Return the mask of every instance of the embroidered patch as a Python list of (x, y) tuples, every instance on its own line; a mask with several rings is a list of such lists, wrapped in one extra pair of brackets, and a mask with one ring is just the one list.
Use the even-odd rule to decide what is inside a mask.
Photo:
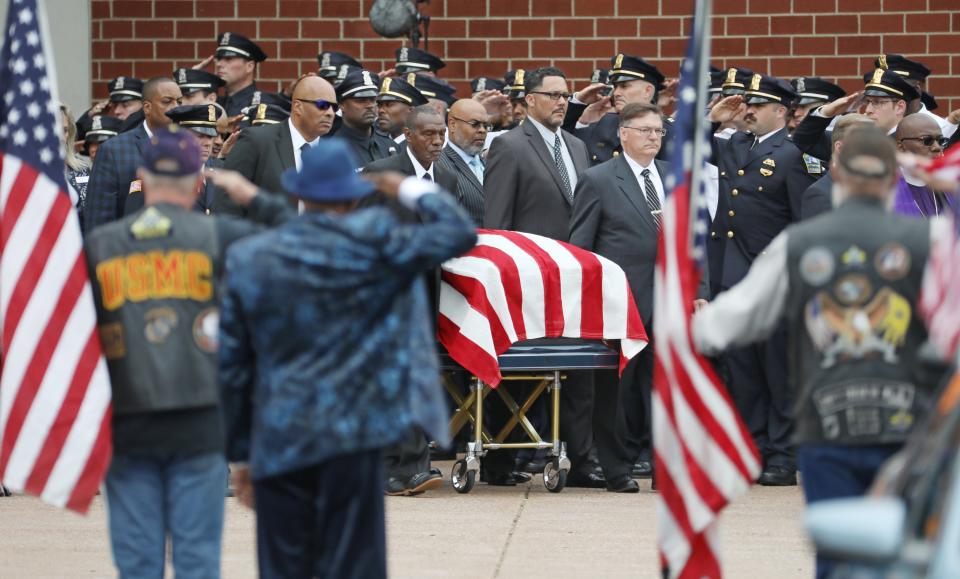
[(98, 328), (101, 345), (104, 355), (108, 359), (118, 359), (126, 356), (126, 350), (122, 323), (116, 322), (115, 323), (101, 324)]
[(219, 312), (217, 308), (209, 308), (200, 312), (194, 320), (192, 332), (196, 345), (203, 351), (209, 353), (216, 353), (218, 346)]
[(866, 253), (856, 245), (852, 245), (841, 257), (841, 260), (844, 265), (857, 266), (863, 265), (866, 261)]
[(864, 303), (872, 292), (872, 286), (868, 278), (861, 274), (847, 274), (840, 278), (834, 286), (833, 293), (840, 302), (846, 305), (856, 305)]
[(152, 239), (169, 236), (172, 229), (172, 221), (160, 212), (154, 207), (148, 207), (141, 215), (138, 219), (131, 224), (130, 230), (135, 239), (141, 240), (148, 239)]
[(821, 161), (817, 158), (807, 154), (803, 154), (803, 160), (805, 164), (808, 174), (814, 174), (819, 175), (823, 173), (823, 169)]
[(901, 279), (906, 275), (909, 270), (911, 262), (911, 258), (909, 253), (905, 247), (898, 243), (890, 243), (881, 247), (878, 251), (875, 257), (874, 264), (879, 275), (884, 278), (891, 281)]
[(147, 340), (154, 344), (160, 344), (164, 343), (176, 327), (178, 323), (178, 317), (176, 312), (172, 308), (166, 307), (159, 307), (148, 310), (144, 316), (145, 321), (144, 334)]
[(799, 265), (801, 278), (812, 286), (820, 286), (826, 283), (833, 275), (835, 267), (835, 261), (833, 256), (829, 250), (822, 246), (819, 246), (808, 249), (802, 256)]

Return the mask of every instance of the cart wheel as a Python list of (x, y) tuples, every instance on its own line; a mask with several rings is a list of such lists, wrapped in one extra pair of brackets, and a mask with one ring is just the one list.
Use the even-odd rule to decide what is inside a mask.
[(567, 469), (559, 469), (559, 459), (554, 459), (546, 464), (543, 474), (543, 478), (544, 484), (548, 491), (558, 493), (562, 491), (565, 486), (568, 472)]
[(476, 477), (476, 470), (468, 470), (466, 461), (462, 459), (456, 461), (453, 466), (451, 473), (451, 481), (454, 488), (458, 493), (465, 494), (470, 492), (475, 485)]

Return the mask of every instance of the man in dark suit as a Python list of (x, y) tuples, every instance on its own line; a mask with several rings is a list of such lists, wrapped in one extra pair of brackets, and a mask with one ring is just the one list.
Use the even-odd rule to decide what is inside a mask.
[[(408, 117), (404, 131), (407, 144), (401, 153), (368, 164), (363, 170), (364, 174), (392, 171), (434, 182), (451, 193), (457, 191), (457, 176), (436, 162), (443, 147), (445, 132), (442, 116), (429, 103), (414, 108)], [(411, 496), (438, 487), (442, 478), (439, 470), (431, 468), (428, 440), (420, 428), (412, 428), (401, 441), (384, 452), (386, 473), (385, 494), (397, 496)], [(365, 205), (386, 204), (395, 210), (405, 222), (416, 222), (415, 214), (401, 208), (396, 201), (376, 193), (363, 201)], [(430, 270), (427, 276), (428, 288), (431, 298), (431, 321), (436, 316), (436, 271)]]
[[(653, 282), (664, 190), (663, 179), (670, 169), (666, 163), (655, 159), (665, 133), (659, 108), (651, 104), (629, 103), (619, 113), (620, 131), (619, 140), (625, 153), (585, 171), (577, 186), (570, 229), (570, 242), (612, 260), (623, 268), (645, 327), (652, 328)], [(609, 490), (619, 492), (636, 492), (640, 489), (631, 477), (631, 469), (646, 444), (648, 454), (650, 449), (650, 397), (653, 369), (652, 347), (648, 347), (630, 362), (620, 381), (615, 371), (596, 372), (593, 425), (599, 457)]]
[[(337, 108), (334, 87), (321, 77), (309, 76), (299, 81), (294, 88), (291, 115), (287, 122), (244, 130), (226, 158), (224, 168), (237, 171), (250, 181), (267, 191), (277, 194), (283, 194), (285, 190), (281, 182), (281, 175), (285, 170), (295, 167), (299, 169), (302, 151), (316, 144), (321, 137), (330, 131)], [(214, 212), (222, 214), (246, 215), (246, 210), (231, 202), (227, 195), (217, 192), (212, 208)]]
[(483, 189), (484, 163), (480, 155), (484, 147), (490, 125), (488, 121), (488, 114), (484, 106), (474, 99), (460, 99), (453, 104), (447, 117), (448, 143), (444, 148), (437, 163), (457, 176), (457, 188), (452, 190), (461, 206), (465, 208), (478, 227), (483, 225), (484, 202)]
[[(484, 227), (532, 233), (568, 242), (571, 212), (578, 178), (589, 166), (586, 146), (580, 139), (561, 129), (570, 96), (565, 76), (558, 68), (546, 67), (526, 73), (524, 86), (527, 115), (523, 124), (497, 137), (492, 143), (488, 153), (484, 182)], [(605, 486), (604, 478), (594, 470), (588, 456), (592, 442), (592, 374), (588, 372), (570, 372), (562, 390), (561, 417), (562, 436), (573, 466), (567, 481), (567, 486), (588, 486), (598, 488)], [(514, 471), (514, 453), (501, 450), (489, 454), (482, 463), (481, 479), (491, 484), (516, 484), (520, 479)], [(501, 405), (492, 404), (488, 416), (495, 421), (494, 413), (502, 412)]]
[(135, 173), (141, 164), (144, 146), (154, 132), (166, 127), (171, 122), (165, 113), (177, 106), (182, 96), (180, 89), (172, 78), (166, 77), (156, 77), (145, 82), (143, 90), (143, 109), (145, 120), (143, 124), (104, 143), (98, 151), (97, 158), (92, 168), (87, 194), (84, 216), (85, 232), (89, 233), (98, 226), (115, 220), (142, 207), (142, 195), (139, 199), (139, 205), (126, 212), (126, 202), (131, 193), (140, 192), (140, 183)]
[[(825, 169), (818, 159), (802, 154), (786, 134), (787, 109), (797, 96), (792, 86), (784, 80), (755, 74), (743, 96), (728, 96), (712, 108), (709, 118), (716, 124), (734, 119), (746, 106), (744, 119), (750, 132), (736, 132), (728, 139), (713, 138), (712, 161), (720, 170), (718, 206), (708, 244), (709, 276), (713, 296), (732, 287), (744, 277), (754, 260), (783, 229), (800, 219), (803, 194), (812, 183), (823, 175)], [(760, 484), (772, 486), (797, 485), (795, 455), (790, 439), (792, 431), (791, 408), (792, 398), (787, 380), (786, 329), (782, 328), (764, 343), (729, 351), (725, 357), (731, 394), (764, 459), (764, 470), (759, 479)]]
[[(829, 211), (833, 208), (833, 179), (829, 171), (824, 176), (812, 184), (803, 194), (801, 206), (801, 219), (805, 220)], [(839, 119), (831, 133), (832, 151), (832, 159), (836, 158), (842, 147), (842, 141), (851, 128), (862, 126), (869, 126), (875, 124), (870, 118), (859, 114), (848, 114)]]

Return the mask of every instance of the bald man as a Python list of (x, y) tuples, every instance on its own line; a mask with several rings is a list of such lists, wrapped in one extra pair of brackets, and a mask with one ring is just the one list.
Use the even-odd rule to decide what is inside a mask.
[[(327, 81), (317, 76), (304, 76), (294, 87), (292, 101), (291, 116), (286, 122), (244, 130), (226, 158), (224, 168), (236, 171), (267, 192), (281, 195), (285, 192), (280, 180), (281, 174), (291, 167), (301, 168), (301, 154), (332, 129), (336, 108), (336, 97), (334, 87)], [(245, 216), (247, 210), (233, 203), (226, 194), (218, 191), (212, 210), (219, 213)], [(291, 203), (295, 203), (294, 198), (283, 195)]]
[[(898, 152), (909, 153), (926, 158), (942, 157), (947, 139), (943, 137), (940, 125), (931, 116), (921, 113), (915, 113), (906, 116), (901, 120), (894, 134), (896, 145)], [(902, 170), (898, 180), (893, 210), (896, 213), (923, 218), (937, 217), (944, 209), (949, 197), (937, 193), (931, 189), (921, 180)]]
[(457, 175), (457, 200), (467, 211), (478, 227), (482, 225), (484, 210), (483, 184), (484, 164), (480, 155), (483, 150), (487, 134), (490, 129), (489, 116), (483, 105), (472, 99), (460, 99), (452, 105), (447, 116), (447, 128), (448, 142), (442, 151), (436, 164)]

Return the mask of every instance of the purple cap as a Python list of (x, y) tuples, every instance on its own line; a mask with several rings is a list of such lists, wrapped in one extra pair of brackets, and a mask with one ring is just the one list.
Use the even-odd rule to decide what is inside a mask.
[(144, 149), (142, 167), (152, 174), (176, 177), (192, 175), (200, 172), (202, 165), (202, 151), (199, 143), (189, 130), (182, 130), (175, 126), (171, 126), (169, 130), (156, 131)]

